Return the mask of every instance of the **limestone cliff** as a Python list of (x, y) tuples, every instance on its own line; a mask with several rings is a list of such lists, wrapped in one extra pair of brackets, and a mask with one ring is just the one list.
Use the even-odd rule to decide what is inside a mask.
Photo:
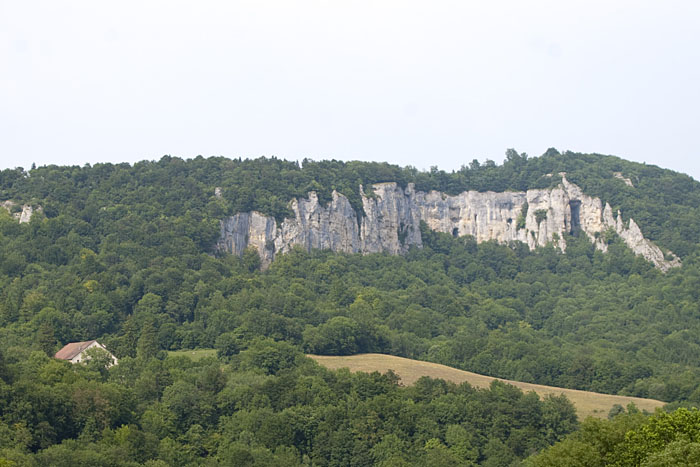
[(435, 191), (427, 192), (416, 191), (411, 183), (404, 190), (395, 183), (374, 184), (371, 195), (361, 191), (364, 214), (360, 220), (346, 197), (334, 191), (331, 202), (325, 206), (319, 204), (316, 193), (310, 192), (307, 199), (294, 199), (289, 203), (294, 216), (286, 219), (278, 226), (273, 218), (256, 212), (240, 213), (221, 221), (221, 235), (218, 248), (239, 255), (248, 247), (256, 248), (265, 267), (276, 255), (298, 245), (305, 249), (329, 249), (336, 252), (357, 253), (386, 252), (392, 254), (402, 254), (412, 246), (421, 247), (420, 221), (424, 221), (431, 229), (457, 236), (471, 235), (479, 242), (494, 240), (503, 243), (520, 240), (532, 248), (552, 243), (564, 251), (566, 247), (564, 234), (578, 230), (584, 231), (600, 250), (607, 251), (604, 235), (608, 230), (615, 231), (635, 253), (644, 257), (663, 271), (680, 264), (678, 258), (667, 259), (658, 247), (644, 237), (633, 219), (626, 226), (619, 212), (614, 216), (610, 206), (599, 199), (585, 195), (579, 187), (562, 177), (562, 183), (553, 189), (503, 193), (470, 191), (451, 196)]
[[(21, 223), (26, 223), (30, 221), (32, 217), (35, 210), (31, 205), (27, 204), (21, 205), (21, 210), (22, 211), (18, 210), (20, 204), (10, 200), (0, 203), (0, 206), (6, 210), (16, 219)], [(38, 207), (35, 211), (42, 211), (42, 207)]]

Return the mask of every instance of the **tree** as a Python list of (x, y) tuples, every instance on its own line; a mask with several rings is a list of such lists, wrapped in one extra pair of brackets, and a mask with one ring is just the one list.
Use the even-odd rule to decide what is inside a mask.
[[(697, 456), (700, 452), (698, 445), (700, 441), (700, 410), (694, 409), (680, 408), (671, 413), (658, 412), (639, 428), (627, 433), (624, 440), (615, 456), (616, 465), (639, 465), (654, 454), (656, 463), (665, 457), (671, 459), (676, 458), (680, 452), (686, 452), (690, 455)], [(666, 454), (660, 454), (667, 450)]]
[(325, 355), (351, 355), (356, 353), (360, 350), (358, 344), (360, 328), (356, 321), (346, 317), (340, 316), (331, 318), (328, 322), (323, 324), (316, 329), (310, 328), (306, 330), (304, 334), (305, 346), (309, 352)]
[(39, 327), (36, 340), (40, 348), (49, 356), (53, 356), (55, 350), (56, 344), (56, 338), (55, 338), (53, 326), (46, 322), (43, 322)]
[(259, 254), (257, 250), (251, 246), (245, 249), (243, 253), (241, 261), (245, 268), (250, 272), (252, 272), (259, 269), (261, 265), (261, 260)]
[(144, 359), (149, 359), (155, 357), (158, 353), (159, 349), (157, 329), (156, 330), (155, 318), (149, 316), (144, 322), (138, 342), (137, 349), (137, 357)]
[(234, 332), (228, 332), (220, 335), (216, 340), (215, 347), (217, 350), (217, 356), (220, 358), (227, 358), (237, 354), (241, 348), (240, 336)]
[(270, 339), (260, 339), (252, 343), (247, 350), (241, 352), (241, 360), (244, 365), (249, 368), (258, 368), (262, 369), (268, 374), (274, 374), (282, 370), (290, 368), (295, 365), (296, 359), (302, 355), (297, 348), (285, 342), (276, 342)]

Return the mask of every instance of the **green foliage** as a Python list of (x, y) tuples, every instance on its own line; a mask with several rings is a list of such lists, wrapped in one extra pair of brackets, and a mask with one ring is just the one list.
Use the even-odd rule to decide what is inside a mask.
[(545, 209), (540, 209), (535, 211), (535, 219), (537, 224), (539, 225), (542, 221), (547, 219), (547, 210)]
[(243, 252), (242, 259), (242, 264), (250, 273), (260, 268), (261, 260), (258, 252), (254, 247), (249, 247)]
[[(125, 357), (119, 365), (108, 369), (105, 379), (88, 367), (51, 360), (38, 351), (25, 359), (19, 349), (10, 363), (17, 382), (0, 393), (7, 403), (0, 406), (0, 458), (26, 465), (188, 465), (222, 462), (235, 465), (251, 462), (269, 465), (365, 465), (437, 464), (455, 460), (463, 464), (497, 462), (506, 451), (510, 460), (520, 459), (530, 450), (547, 446), (549, 436), (562, 437), (576, 427), (571, 405), (526, 395), (514, 387), (496, 383), (490, 390), (476, 390), (467, 384), (457, 385), (424, 378), (413, 388), (402, 387), (394, 374), (352, 374), (345, 370), (332, 372), (303, 357), (295, 346), (268, 340), (257, 340), (225, 365), (212, 358), (195, 361), (179, 356), (162, 360)], [(566, 420), (568, 424), (552, 429), (551, 418)], [(502, 450), (493, 449), (493, 440), (497, 440)]]
[(318, 353), (326, 355), (350, 355), (358, 352), (358, 347), (357, 343), (360, 331), (358, 325), (354, 320), (341, 316), (337, 316), (322, 325), (312, 333), (308, 333), (305, 337), (306, 345), (306, 350), (312, 353)]
[(216, 339), (215, 347), (217, 351), (217, 356), (220, 358), (226, 358), (235, 355), (239, 352), (241, 347), (240, 336), (232, 332), (227, 332), (219, 335)]
[(526, 225), (526, 219), (529, 207), (527, 201), (525, 201), (519, 214), (516, 220), (516, 229), (519, 230), (524, 229)]
[(678, 453), (685, 451), (692, 457), (697, 457), (699, 453), (698, 448), (700, 441), (700, 411), (696, 408), (691, 410), (684, 408), (680, 408), (671, 413), (660, 412), (651, 417), (640, 427), (627, 433), (624, 441), (619, 447), (615, 456), (617, 465), (639, 465), (654, 453), (655, 457), (654, 463), (657, 463), (667, 455), (672, 458), (677, 457)]
[(697, 465), (700, 460), (700, 413), (697, 408), (691, 409), (681, 408), (669, 413), (660, 411), (648, 418), (638, 413), (620, 414), (608, 421), (588, 419), (582, 425), (580, 431), (571, 434), (567, 438), (528, 460), (527, 465), (539, 467), (563, 465), (598, 466), (628, 466), (632, 465), (655, 466), (668, 466)]
[(147, 359), (155, 357), (159, 350), (159, 347), (157, 339), (157, 332), (154, 318), (147, 317), (142, 328), (137, 347), (137, 354), (139, 357)]
[[(355, 375), (322, 371), (304, 359), (301, 351), (331, 354), (381, 352), (433, 361), (503, 378), (674, 401), (676, 407), (700, 404), (700, 292), (700, 188), (691, 177), (613, 157), (549, 151), (536, 159), (509, 149), (503, 164), (473, 162), (452, 173), (375, 163), (305, 160), (302, 165), (277, 159), (235, 160), (199, 157), (187, 161), (167, 156), (152, 162), (6, 170), (0, 172), (0, 196), (43, 207), (45, 213), (22, 225), (0, 211), (0, 462), (17, 464), (188, 465), (208, 462), (305, 465), (510, 464), (557, 441), (576, 427), (571, 406), (556, 398), (540, 401), (499, 385), (486, 392), (426, 380), (411, 388), (399, 388), (391, 375)], [(360, 185), (373, 197), (372, 184), (391, 181), (425, 191), (435, 189), (452, 195), (466, 190), (497, 191), (552, 187), (560, 182), (560, 171), (590, 195), (598, 196), (639, 224), (646, 235), (682, 257), (685, 265), (664, 275), (629, 251), (616, 234), (604, 233), (609, 253), (598, 252), (585, 236), (562, 235), (566, 253), (549, 246), (531, 252), (523, 244), (502, 245), (420, 229), (424, 246), (398, 258), (386, 255), (343, 255), (294, 249), (261, 272), (258, 252), (248, 251), (240, 258), (213, 254), (221, 217), (255, 209), (280, 220), (289, 215), (288, 201), (315, 189), (322, 204), (331, 200), (333, 189), (347, 196), (358, 215), (362, 215)], [(604, 465), (623, 455), (659, 466), (697, 457), (697, 441), (689, 428), (672, 437), (659, 428), (624, 437), (643, 423), (643, 415), (622, 412), (609, 421), (585, 421), (577, 434), (541, 454), (552, 462), (569, 452), (571, 464)], [(97, 338), (120, 358), (120, 365), (108, 369), (96, 361), (75, 367), (47, 358), (64, 343)], [(216, 348), (201, 360), (166, 355), (166, 350)], [(635, 184), (631, 188), (612, 175), (620, 171)], [(514, 223), (524, 229), (527, 203)], [(645, 443), (655, 448), (648, 452), (634, 448)], [(547, 214), (535, 213), (537, 223)]]
[(276, 342), (269, 339), (254, 341), (249, 348), (241, 353), (240, 359), (244, 367), (251, 368), (259, 368), (263, 370), (268, 374), (275, 374), (282, 370), (293, 367), (295, 363), (302, 355), (295, 347), (285, 342)]

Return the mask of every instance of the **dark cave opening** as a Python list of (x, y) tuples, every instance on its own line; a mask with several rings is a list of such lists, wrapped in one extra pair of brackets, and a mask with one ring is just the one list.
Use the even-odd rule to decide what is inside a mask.
[(580, 229), (580, 212), (581, 200), (572, 200), (569, 202), (571, 213), (571, 225), (570, 234), (576, 234)]

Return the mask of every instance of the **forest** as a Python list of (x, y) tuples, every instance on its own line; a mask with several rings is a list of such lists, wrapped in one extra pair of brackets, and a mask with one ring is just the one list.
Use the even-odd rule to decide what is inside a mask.
[[(21, 223), (0, 208), (0, 465), (505, 465), (559, 465), (579, 450), (592, 465), (670, 465), (682, 456), (700, 456), (697, 407), (700, 396), (700, 184), (686, 175), (609, 156), (550, 151), (536, 158), (508, 150), (503, 164), (473, 161), (456, 171), (424, 170), (381, 163), (331, 161), (165, 157), (140, 163), (19, 168), (0, 172), (0, 199), (35, 207), (31, 222)], [(647, 237), (680, 256), (683, 265), (664, 274), (630, 251), (619, 238), (610, 235), (608, 253), (599, 252), (583, 234), (567, 238), (566, 253), (549, 246), (530, 251), (525, 244), (476, 243), (470, 236), (457, 238), (422, 228), (423, 248), (413, 248), (405, 256), (340, 254), (297, 249), (278, 258), (264, 272), (255, 251), (236, 257), (215, 251), (222, 217), (255, 209), (280, 220), (289, 214), (288, 201), (313, 190), (325, 201), (334, 189), (346, 195), (360, 214), (359, 187), (389, 181), (447, 192), (523, 190), (553, 186), (560, 171), (590, 195), (599, 197), (636, 220)], [(362, 374), (325, 370), (303, 354), (345, 355), (374, 351), (425, 360), (506, 379), (664, 400), (667, 411), (648, 416), (631, 407), (610, 414), (610, 420), (579, 420), (566, 398), (543, 399), (502, 383), (485, 390), (428, 379), (405, 388), (394, 374)], [(109, 370), (98, 357), (81, 366), (50, 358), (63, 344), (96, 338), (121, 360)], [(216, 356), (194, 361), (169, 351), (216, 348)]]

